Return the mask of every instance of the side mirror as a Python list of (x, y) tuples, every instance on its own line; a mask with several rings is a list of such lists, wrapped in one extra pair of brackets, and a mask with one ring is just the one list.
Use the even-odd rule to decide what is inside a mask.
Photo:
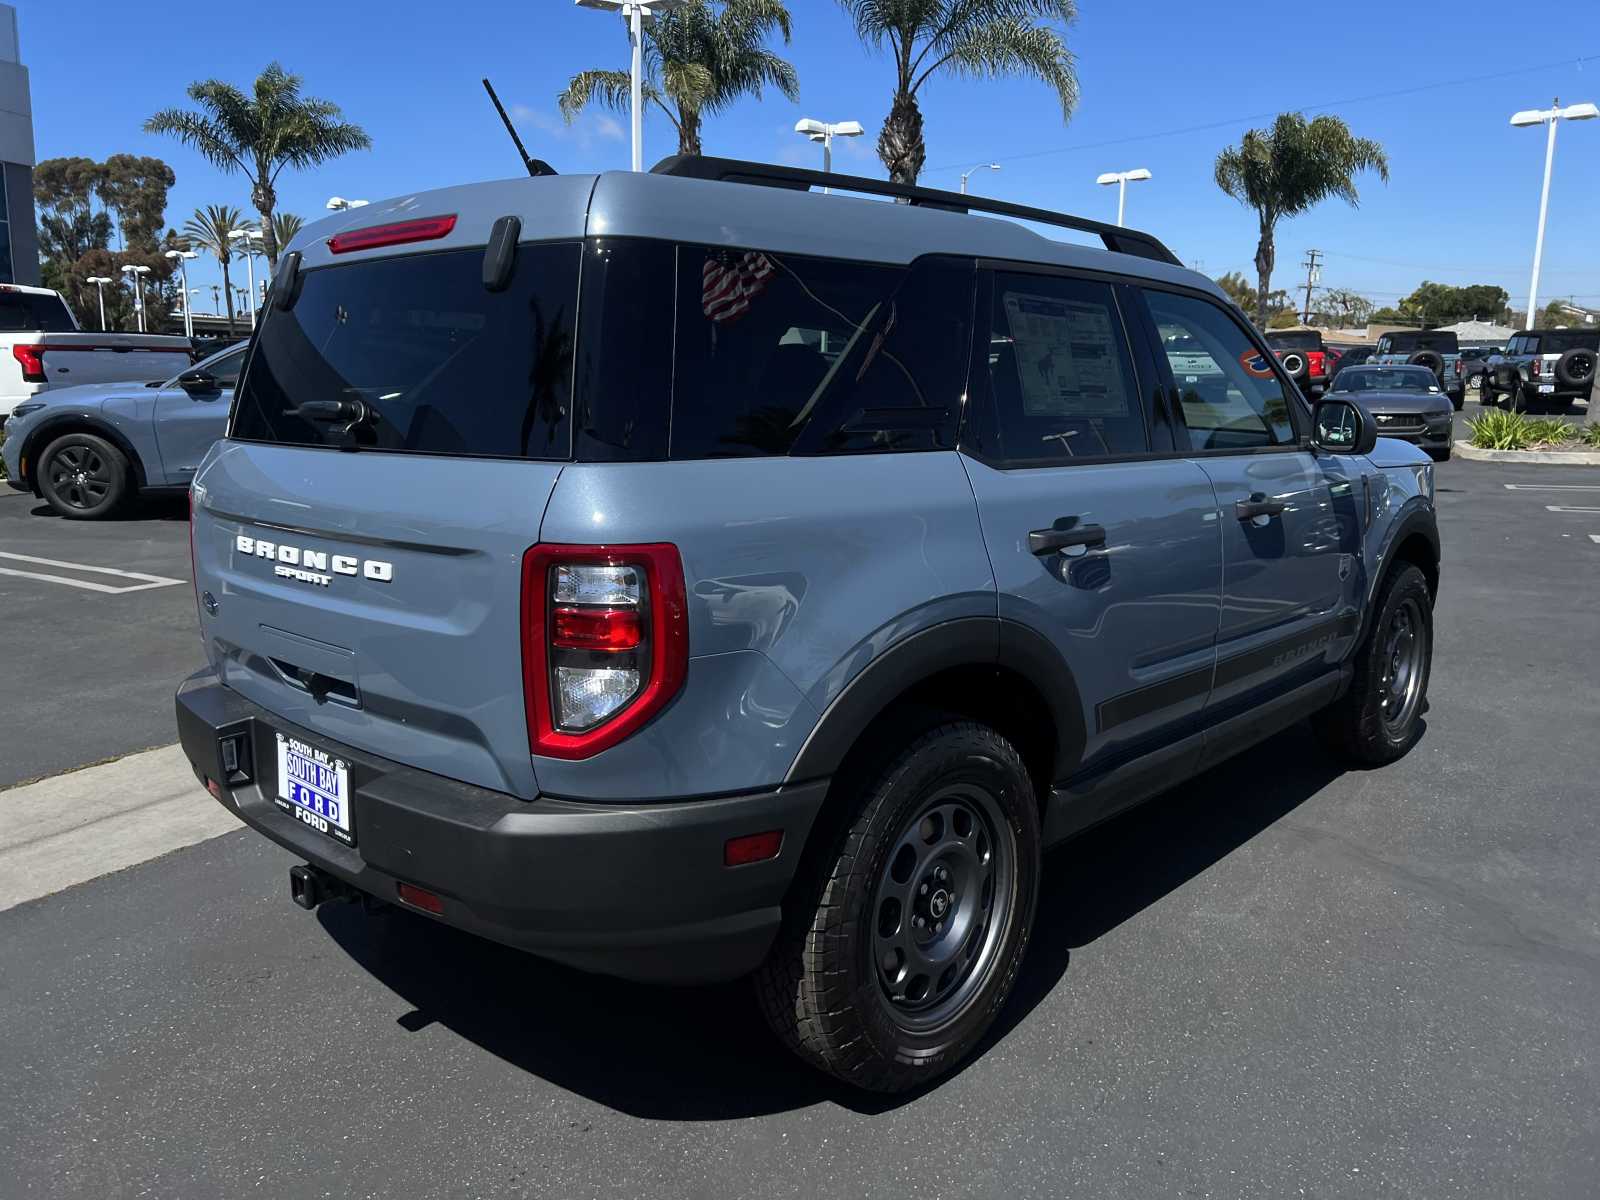
[(193, 368), (180, 374), (177, 378), (177, 384), (190, 394), (208, 394), (221, 391), (216, 379), (209, 371), (198, 368)]
[(1312, 448), (1328, 453), (1364, 455), (1372, 452), (1376, 443), (1376, 428), (1369, 415), (1356, 402), (1325, 398), (1316, 404), (1313, 413), (1314, 427), (1311, 440)]

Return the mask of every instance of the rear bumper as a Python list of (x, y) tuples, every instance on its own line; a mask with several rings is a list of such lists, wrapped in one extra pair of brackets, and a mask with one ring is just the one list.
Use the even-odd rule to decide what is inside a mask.
[[(781, 920), (781, 905), (826, 788), (825, 781), (730, 797), (638, 805), (585, 803), (541, 797), (531, 801), (468, 785), (367, 754), (270, 715), (224, 687), (208, 669), (184, 681), (175, 697), (180, 740), (198, 778), (219, 782), (223, 804), (258, 832), (365, 893), (396, 903), (398, 883), (413, 883), (443, 897), (441, 922), (587, 970), (645, 981), (690, 983), (733, 978), (753, 970), (767, 953)], [(347, 847), (303, 825), (276, 807), (276, 732), (291, 734), (348, 760), (356, 847)], [(730, 837), (782, 829), (782, 848), (776, 859), (731, 869), (723, 865), (723, 847)], [(248, 739), (252, 778), (225, 783), (219, 740), (237, 733)]]

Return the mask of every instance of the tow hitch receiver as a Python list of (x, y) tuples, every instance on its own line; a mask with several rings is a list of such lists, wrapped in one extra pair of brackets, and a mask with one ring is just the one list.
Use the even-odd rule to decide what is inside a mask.
[(289, 872), (291, 897), (295, 904), (309, 911), (316, 909), (321, 903), (350, 900), (355, 897), (355, 892), (339, 879), (313, 866), (305, 864), (292, 867)]

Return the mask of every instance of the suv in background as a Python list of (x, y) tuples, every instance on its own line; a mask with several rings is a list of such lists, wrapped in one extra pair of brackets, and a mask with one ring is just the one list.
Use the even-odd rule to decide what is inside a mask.
[(1268, 344), (1275, 352), (1289, 375), (1308, 397), (1320, 395), (1327, 387), (1332, 375), (1337, 356), (1330, 357), (1319, 329), (1303, 330), (1269, 330), (1265, 336)]
[(1385, 333), (1379, 339), (1374, 353), (1368, 361), (1373, 365), (1419, 365), (1433, 371), (1442, 391), (1448, 395), (1455, 410), (1460, 411), (1464, 407), (1465, 385), (1461, 370), (1461, 357), (1457, 336), (1454, 332), (1441, 330), (1403, 331)]
[(1511, 337), (1503, 354), (1490, 357), (1485, 368), (1481, 396), (1483, 404), (1491, 404), (1503, 401), (1516, 410), (1549, 404), (1559, 410), (1578, 400), (1590, 400), (1600, 353), (1600, 329), (1575, 328), (1522, 331)]
[[(1430, 461), (1344, 401), (1308, 407), (1269, 349), (1217, 287), (1147, 234), (977, 197), (755, 163), (676, 157), (651, 171), (487, 182), (377, 202), (306, 227), (283, 258), (243, 371), (227, 437), (211, 449), (192, 486), (194, 576), (206, 665), (175, 697), (181, 745), (218, 802), (297, 856), (289, 891), (302, 907), (361, 895), (592, 971), (682, 984), (751, 975), (775, 1033), (807, 1061), (859, 1087), (898, 1092), (939, 1076), (979, 1045), (1014, 984), (1034, 927), (1045, 849), (1309, 716), (1340, 754), (1365, 765), (1396, 760), (1418, 739), (1430, 667), (1439, 552)], [(1066, 244), (969, 210), (1096, 233), (1108, 250)], [(527, 995), (527, 1036), (558, 1038)]]
[(1460, 349), (1460, 371), (1465, 391), (1481, 391), (1489, 359), (1494, 355), (1503, 354), (1504, 348), (1500, 346), (1486, 345), (1463, 345)]

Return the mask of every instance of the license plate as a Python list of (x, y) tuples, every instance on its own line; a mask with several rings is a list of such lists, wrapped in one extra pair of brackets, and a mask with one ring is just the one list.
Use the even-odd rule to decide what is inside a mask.
[(1549, 394), (1554, 392), (1555, 388), (1555, 384), (1542, 384), (1537, 385), (1537, 391), (1541, 394)]
[(348, 846), (355, 846), (349, 789), (349, 768), (345, 761), (298, 739), (276, 733), (278, 775), (276, 805), (302, 823)]

